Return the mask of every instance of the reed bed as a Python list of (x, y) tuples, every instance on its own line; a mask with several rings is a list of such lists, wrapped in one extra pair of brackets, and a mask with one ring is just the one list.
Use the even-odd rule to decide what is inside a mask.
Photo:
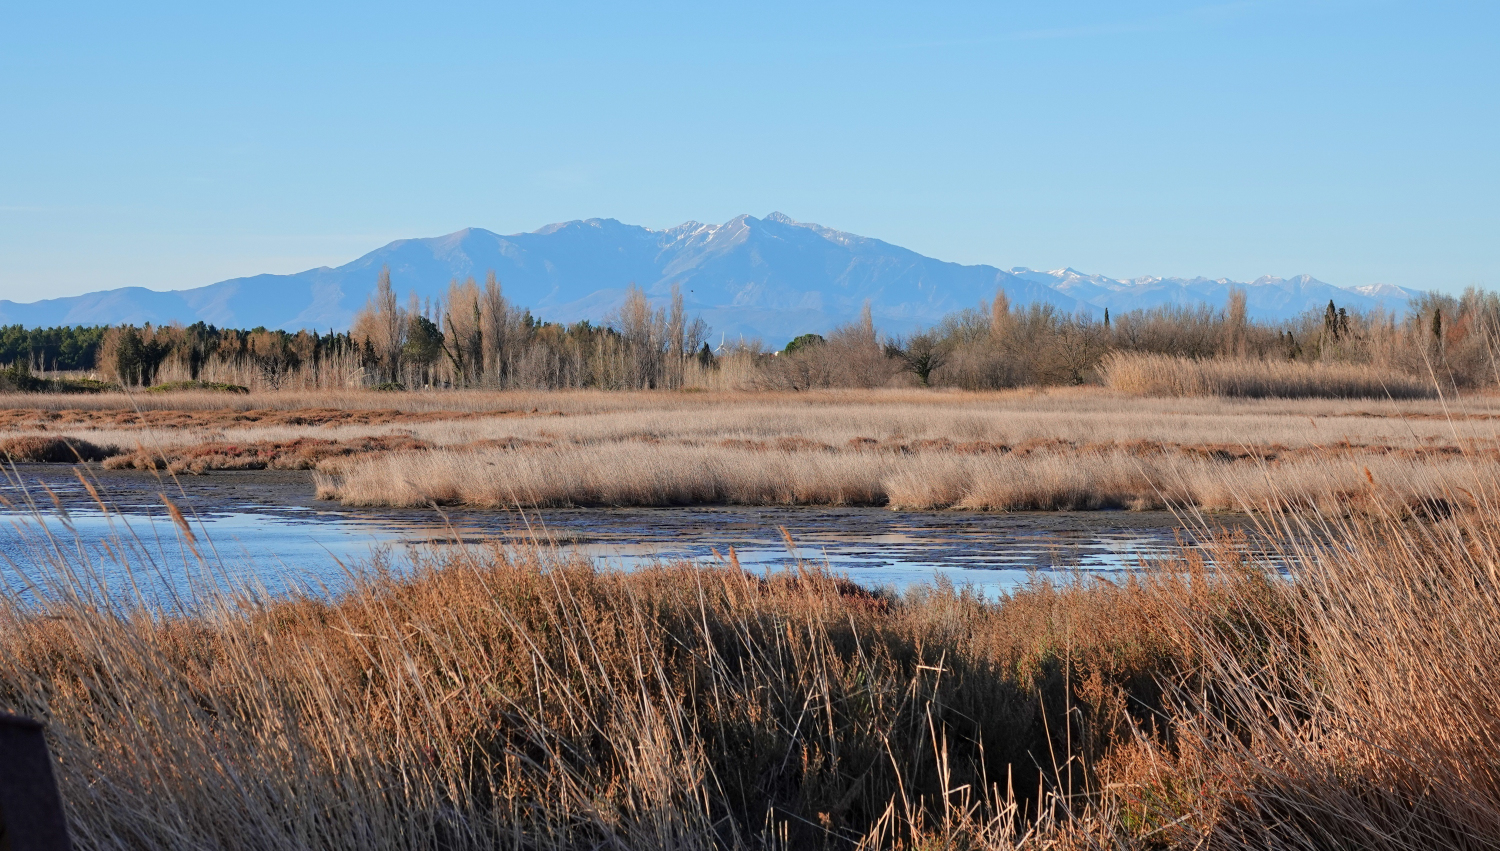
[[(1450, 491), (1477, 475), (1500, 476), (1500, 458), (1376, 454), (1316, 455), (1273, 461), (1251, 454), (1239, 456), (1144, 447), (1137, 451), (1044, 449), (1022, 453), (927, 451), (842, 451), (614, 443), (598, 446), (528, 450), (494, 449), (393, 453), (350, 461), (339, 474), (315, 473), (318, 496), (357, 506), (463, 505), (492, 508), (595, 506), (659, 506), (704, 504), (886, 506), (894, 509), (995, 511), (1195, 508), (1216, 511), (1247, 511), (1286, 501), (1335, 513), (1363, 507), (1378, 495), (1416, 507), (1434, 487)], [(1474, 505), (1473, 500), (1459, 495), (1457, 504)]]
[(477, 506), (660, 505), (699, 503), (858, 505), (991, 511), (1190, 506), (1213, 510), (1240, 510), (1241, 499), (1312, 498), (1324, 482), (1338, 481), (1342, 500), (1359, 502), (1372, 479), (1417, 502), (1421, 469), (1445, 481), (1464, 474), (1464, 464), (1489, 464), (1500, 458), (1497, 399), (1489, 396), (1434, 400), (1358, 399), (1134, 398), (1096, 387), (1040, 392), (835, 391), (745, 394), (573, 392), (549, 394), (545, 407), (519, 393), (448, 394), (449, 409), (405, 410), (361, 406), (382, 394), (364, 393), (317, 408), (266, 408), (264, 394), (246, 409), (0, 411), (0, 454), (11, 460), (53, 463), (101, 459), (106, 468), (200, 473), (262, 469), (317, 470), (317, 489), (352, 505), (411, 506), (464, 503)]
[(1262, 528), (1287, 576), (1266, 572), (1246, 539), (1229, 536), (1151, 564), (1124, 581), (1034, 582), (994, 601), (942, 583), (898, 594), (862, 588), (806, 562), (760, 577), (740, 570), (731, 553), (715, 565), (662, 565), (629, 573), (597, 569), (546, 548), (455, 547), (418, 553), (407, 567), (379, 561), (352, 574), (343, 592), (272, 597), (205, 584), (187, 606), (104, 589), (105, 566), (66, 547), (18, 568), (31, 579), (0, 596), (0, 708), (45, 718), (74, 836), (81, 847), (366, 848), (1370, 848), (1493, 848), (1500, 837), (1500, 530), (1497, 479), (1478, 469), (1468, 480), (1429, 486), (1429, 504), (1468, 495), (1479, 510), (1413, 515), (1393, 493), (1372, 492), (1370, 511), (1335, 519), (1299, 512), (1288, 502)]
[(645, 443), (691, 447), (790, 445), (837, 454), (876, 445), (883, 450), (957, 453), (1026, 451), (1045, 446), (1086, 455), (1129, 445), (1157, 444), (1171, 451), (1267, 456), (1356, 447), (1367, 454), (1450, 453), (1497, 441), (1495, 397), (1466, 397), (1461, 400), (1261, 400), (1206, 398), (1130, 398), (1094, 387), (1060, 391), (995, 393), (852, 391), (767, 394), (557, 393), (542, 407), (517, 394), (479, 394), (445, 411), (354, 407), (285, 408), (204, 409), (64, 411), (0, 410), (0, 449), (16, 460), (61, 459), (57, 453), (35, 451), (42, 443), (60, 440), (94, 448), (114, 466), (194, 472), (272, 467), (340, 472), (351, 460), (380, 453), (506, 446), (517, 451)]
[(1199, 396), (1262, 398), (1415, 399), (1437, 397), (1435, 380), (1390, 369), (1358, 364), (1236, 358), (1195, 359), (1168, 355), (1119, 351), (1106, 355), (1099, 368), (1106, 387), (1121, 393), (1142, 396), (1190, 397)]
[[(1204, 680), (1196, 691), (1179, 687), (1168, 696), (1175, 741), (1142, 739), (1120, 759), (1126, 766), (1116, 775), (1123, 811), (1178, 835), (1177, 845), (1235, 848), (1491, 848), (1500, 843), (1500, 720), (1494, 714), (1500, 659), (1500, 525), (1495, 521), (1496, 480), (1486, 474), (1459, 486), (1477, 501), (1480, 509), (1432, 518), (1409, 518), (1390, 502), (1385, 511), (1313, 520), (1307, 514), (1281, 513), (1275, 533), (1294, 580), (1264, 597), (1228, 588), (1229, 606), (1247, 616), (1215, 621), (1198, 620), (1182, 636), (1198, 653)], [(1454, 497), (1453, 489), (1433, 489), (1427, 498), (1435, 503)]]

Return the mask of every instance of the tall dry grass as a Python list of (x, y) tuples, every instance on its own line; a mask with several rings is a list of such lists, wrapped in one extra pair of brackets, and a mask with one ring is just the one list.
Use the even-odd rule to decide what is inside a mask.
[(1001, 608), (946, 586), (897, 597), (865, 590), (806, 565), (780, 575), (753, 577), (729, 565), (714, 569), (677, 564), (623, 575), (561, 560), (544, 551), (471, 550), (420, 559), (409, 576), (366, 573), (336, 598), (261, 599), (250, 593), (206, 592), (191, 612), (129, 599), (105, 606), (82, 565), (50, 571), (43, 603), (7, 597), (0, 618), (0, 706), (47, 719), (71, 826), (82, 847), (371, 848), (717, 848), (896, 847), (941, 839), (1001, 848), (1034, 843), (1039, 832), (1053, 832), (1092, 781), (1068, 756), (1093, 758), (1161, 700), (1151, 674), (1170, 645), (1151, 636), (1146, 608), (1122, 619), (1114, 603), (1132, 607), (1138, 591), (1070, 590), (1038, 585)]
[(1269, 398), (1422, 399), (1437, 396), (1433, 380), (1390, 369), (1344, 363), (1303, 362), (1240, 358), (1195, 359), (1165, 355), (1118, 351), (1106, 355), (1099, 368), (1106, 386), (1118, 392), (1143, 396), (1207, 396)]
[(1023, 452), (1001, 452), (996, 448), (957, 452), (947, 447), (890, 450), (872, 442), (873, 446), (835, 451), (814, 447), (671, 446), (639, 442), (529, 449), (496, 448), (399, 452), (336, 461), (334, 473), (314, 473), (319, 496), (358, 506), (466, 505), (479, 507), (658, 506), (702, 504), (887, 506), (893, 509), (995, 511), (1194, 508), (1216, 511), (1255, 510), (1284, 501), (1331, 512), (1362, 510), (1377, 493), (1416, 507), (1434, 487), (1452, 490), (1477, 475), (1500, 476), (1500, 460), (1493, 456), (1458, 458), (1412, 454), (1329, 452), (1271, 461), (1255, 453), (1236, 454), (1233, 447), (1211, 451), (1167, 449), (1151, 444), (1134, 447), (1044, 447)]
[(433, 396), (435, 407), (379, 408), (386, 395), (368, 392), (328, 398), (300, 397), (301, 408), (265, 408), (275, 397), (251, 395), (244, 409), (0, 410), (0, 452), (16, 460), (73, 460), (68, 443), (115, 467), (201, 472), (223, 469), (318, 469), (325, 494), (363, 505), (423, 505), (432, 502), (482, 505), (661, 505), (699, 503), (888, 505), (908, 509), (1022, 510), (1060, 508), (1157, 508), (1172, 503), (1216, 510), (1241, 508), (1237, 493), (1255, 500), (1319, 493), (1323, 483), (1337, 481), (1344, 501), (1359, 496), (1371, 476), (1415, 500), (1424, 470), (1447, 481), (1466, 475), (1467, 463), (1492, 464), (1500, 448), (1495, 397), (1448, 399), (1256, 399), (1213, 397), (1136, 398), (1101, 389), (977, 393), (873, 390), (782, 393), (474, 393)]
[(1428, 501), (1440, 505), (1467, 495), (1479, 508), (1415, 520), (1390, 502), (1386, 511), (1312, 520), (1305, 515), (1283, 514), (1275, 533), (1293, 581), (1273, 584), (1270, 596), (1227, 587), (1226, 607), (1241, 615), (1212, 621), (1179, 619), (1182, 639), (1197, 650), (1202, 679), (1195, 689), (1178, 687), (1170, 696), (1171, 738), (1140, 739), (1105, 770), (1126, 820), (1176, 835), (1178, 845), (1231, 848), (1491, 848), (1500, 843), (1500, 720), (1492, 710), (1500, 696), (1500, 529), (1495, 520), (1496, 480), (1486, 473), (1460, 486), (1431, 490)]
[(1338, 520), (1283, 510), (1265, 529), (1286, 576), (1252, 563), (1247, 540), (1228, 537), (1146, 568), (1123, 582), (1034, 583), (994, 602), (942, 585), (897, 594), (870, 592), (803, 563), (777, 575), (749, 576), (731, 560), (716, 567), (666, 565), (626, 574), (559, 559), (545, 548), (466, 548), (421, 554), (408, 573), (377, 564), (335, 595), (275, 598), (203, 587), (191, 607), (103, 593), (100, 569), (58, 547), (51, 561), (22, 565), (36, 583), (29, 593), (7, 592), (0, 607), (0, 707), (46, 718), (73, 830), (84, 847), (509, 848), (1487, 848), (1500, 841), (1500, 529), (1495, 478), (1478, 469), (1468, 480), (1429, 487), (1426, 505), (1473, 503), (1477, 508), (1413, 514), (1394, 494), (1372, 491), (1370, 510)]

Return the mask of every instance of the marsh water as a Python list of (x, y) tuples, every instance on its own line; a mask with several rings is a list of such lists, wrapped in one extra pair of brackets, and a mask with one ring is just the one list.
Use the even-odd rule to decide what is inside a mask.
[[(110, 510), (104, 511), (72, 469), (51, 464), (16, 467), (0, 489), (9, 504), (0, 514), (0, 576), (14, 589), (60, 552), (73, 562), (90, 564), (111, 588), (150, 586), (153, 594), (182, 592), (204, 570), (218, 580), (258, 585), (274, 592), (293, 586), (334, 590), (378, 555), (399, 566), (412, 548), (459, 546), (497, 540), (516, 547), (534, 542), (625, 569), (657, 560), (723, 561), (732, 550), (740, 565), (756, 571), (780, 569), (800, 560), (826, 566), (866, 586), (902, 588), (942, 577), (993, 596), (1035, 576), (1118, 575), (1180, 545), (1198, 546), (1197, 537), (1167, 512), (1064, 512), (989, 514), (961, 512), (897, 512), (876, 508), (750, 507), (733, 506), (636, 509), (580, 508), (518, 512), (358, 509), (315, 500), (309, 474), (261, 471), (170, 479), (144, 473), (99, 473), (93, 483)], [(193, 532), (191, 541), (170, 517), (163, 493), (180, 509)], [(1217, 527), (1238, 522), (1220, 518)]]

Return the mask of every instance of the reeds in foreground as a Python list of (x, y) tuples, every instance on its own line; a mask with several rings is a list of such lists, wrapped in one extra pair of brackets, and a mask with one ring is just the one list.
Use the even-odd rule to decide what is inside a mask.
[(1312, 363), (1242, 358), (1199, 359), (1118, 351), (1106, 355), (1099, 368), (1107, 387), (1120, 392), (1139, 396), (1218, 396), (1231, 397), (1417, 399), (1434, 397), (1436, 393), (1432, 380), (1378, 367), (1343, 363)]
[(76, 562), (24, 565), (38, 581), (32, 596), (8, 595), (0, 614), (0, 707), (48, 720), (72, 827), (82, 847), (385, 848), (1375, 848), (1494, 847), (1500, 833), (1500, 533), (1494, 479), (1466, 483), (1475, 508), (1416, 517), (1395, 502), (1343, 520), (1302, 521), (1289, 511), (1270, 529), (1289, 577), (1249, 564), (1247, 542), (1229, 537), (1154, 565), (1126, 582), (1034, 583), (994, 602), (942, 584), (898, 594), (871, 591), (802, 563), (774, 576), (749, 576), (730, 558), (719, 566), (669, 565), (627, 573), (596, 569), (544, 549), (453, 548), (421, 555), (406, 573), (374, 565), (337, 595), (270, 598), (206, 591), (191, 611), (127, 599), (102, 603), (90, 569)]

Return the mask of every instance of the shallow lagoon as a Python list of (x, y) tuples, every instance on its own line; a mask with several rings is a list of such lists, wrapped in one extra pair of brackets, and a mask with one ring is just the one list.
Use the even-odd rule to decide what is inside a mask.
[(191, 587), (186, 579), (203, 568), (170, 516), (159, 494), (167, 492), (186, 515), (197, 539), (197, 549), (216, 578), (282, 590), (292, 584), (315, 588), (338, 588), (351, 568), (383, 550), (399, 559), (407, 547), (442, 546), (498, 540), (515, 546), (535, 542), (623, 569), (654, 560), (720, 561), (733, 549), (741, 565), (756, 571), (781, 568), (798, 559), (824, 565), (865, 585), (900, 588), (942, 577), (992, 595), (1014, 587), (1036, 572), (1061, 578), (1080, 572), (1114, 577), (1182, 543), (1197, 545), (1166, 512), (1078, 512), (987, 514), (956, 512), (909, 513), (867, 508), (701, 507), (637, 509), (577, 508), (520, 512), (352, 509), (314, 500), (309, 477), (293, 473), (237, 473), (171, 480), (140, 473), (100, 475), (97, 483), (113, 511), (105, 515), (68, 467), (16, 468), (3, 493), (14, 506), (0, 514), (0, 550), (11, 564), (3, 568), (11, 588), (55, 546), (100, 566), (110, 587), (128, 587), (131, 578), (110, 563), (109, 551), (129, 550), (137, 584), (159, 593)]

